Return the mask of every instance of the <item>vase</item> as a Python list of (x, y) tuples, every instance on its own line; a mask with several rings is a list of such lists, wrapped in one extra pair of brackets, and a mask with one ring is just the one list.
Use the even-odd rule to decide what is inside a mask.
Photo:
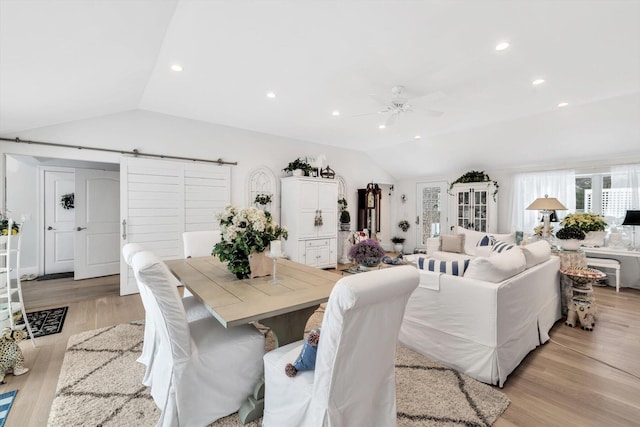
[(586, 237), (582, 244), (583, 246), (590, 247), (599, 247), (604, 246), (605, 235), (605, 231), (591, 231), (586, 233)]
[(267, 276), (271, 274), (273, 264), (272, 260), (268, 258), (264, 252), (258, 253), (253, 253), (249, 255), (250, 273), (250, 278), (253, 278)]
[(363, 271), (369, 271), (376, 268), (380, 263), (380, 259), (374, 258), (371, 258), (360, 261), (359, 264), (358, 270)]
[(581, 241), (577, 239), (559, 239), (560, 245), (564, 250), (569, 250), (574, 251), (579, 249), (581, 244)]
[(394, 244), (394, 249), (397, 254), (401, 254), (403, 249), (403, 244), (401, 243), (398, 243)]

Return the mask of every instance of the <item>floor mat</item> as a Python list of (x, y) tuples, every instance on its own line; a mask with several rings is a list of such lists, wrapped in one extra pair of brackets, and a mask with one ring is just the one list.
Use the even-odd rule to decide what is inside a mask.
[(17, 393), (17, 390), (6, 392), (7, 393), (0, 394), (0, 427), (4, 426), (13, 402)]
[[(28, 320), (35, 338), (61, 332), (64, 324), (68, 308), (67, 306), (63, 307), (48, 309), (27, 313)], [(24, 323), (21, 318), (16, 324), (17, 326)]]

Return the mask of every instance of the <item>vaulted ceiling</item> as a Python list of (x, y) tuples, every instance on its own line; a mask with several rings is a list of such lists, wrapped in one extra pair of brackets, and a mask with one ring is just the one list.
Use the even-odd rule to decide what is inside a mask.
[[(514, 141), (526, 140), (540, 152), (532, 161), (545, 162), (545, 154), (564, 141), (593, 145), (586, 158), (602, 155), (602, 137), (609, 129), (618, 142), (606, 152), (610, 155), (633, 153), (640, 141), (640, 1), (474, 1), (198, 1), (138, 0), (124, 1), (0, 0), (0, 134), (136, 109), (141, 109), (298, 139), (366, 151), (386, 162), (398, 173), (420, 173), (420, 165), (387, 156), (395, 151), (446, 154), (447, 150), (479, 149), (470, 142), (487, 144), (493, 153), (514, 151), (513, 157), (501, 159), (506, 166), (523, 154)], [(392, 87), (402, 85), (413, 111), (400, 113), (389, 122), (390, 113), (378, 113), (392, 101)], [(494, 48), (504, 40), (511, 45), (501, 52)], [(598, 127), (598, 139), (593, 138), (594, 121)], [(172, 71), (171, 65), (181, 65), (182, 71)], [(544, 83), (533, 85), (535, 79), (544, 79)]]

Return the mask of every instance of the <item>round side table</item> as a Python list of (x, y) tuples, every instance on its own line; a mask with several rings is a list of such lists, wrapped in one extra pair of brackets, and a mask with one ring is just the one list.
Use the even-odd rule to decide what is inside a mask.
[(579, 323), (584, 330), (591, 331), (595, 325), (597, 310), (597, 305), (593, 293), (592, 284), (598, 280), (607, 276), (602, 272), (593, 268), (583, 267), (572, 267), (574, 268), (561, 269), (560, 272), (570, 280), (573, 285), (571, 288), (572, 296), (570, 301), (567, 305), (567, 319), (565, 324), (571, 327), (575, 326)]

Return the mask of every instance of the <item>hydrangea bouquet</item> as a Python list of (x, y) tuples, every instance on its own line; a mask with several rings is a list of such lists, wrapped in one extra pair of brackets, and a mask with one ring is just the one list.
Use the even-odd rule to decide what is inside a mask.
[(360, 264), (367, 266), (374, 266), (380, 263), (380, 261), (385, 255), (385, 251), (376, 240), (371, 239), (367, 239), (356, 244), (350, 249), (349, 254), (350, 257)]
[(262, 252), (268, 247), (271, 241), (282, 238), (286, 239), (288, 235), (287, 230), (276, 223), (269, 212), (252, 207), (246, 208), (239, 208), (230, 205), (217, 215), (220, 226), (222, 238), (220, 242), (216, 244), (213, 250), (213, 254), (219, 257), (221, 261), (227, 262), (227, 268), (240, 279), (249, 277), (250, 271), (249, 254)]

